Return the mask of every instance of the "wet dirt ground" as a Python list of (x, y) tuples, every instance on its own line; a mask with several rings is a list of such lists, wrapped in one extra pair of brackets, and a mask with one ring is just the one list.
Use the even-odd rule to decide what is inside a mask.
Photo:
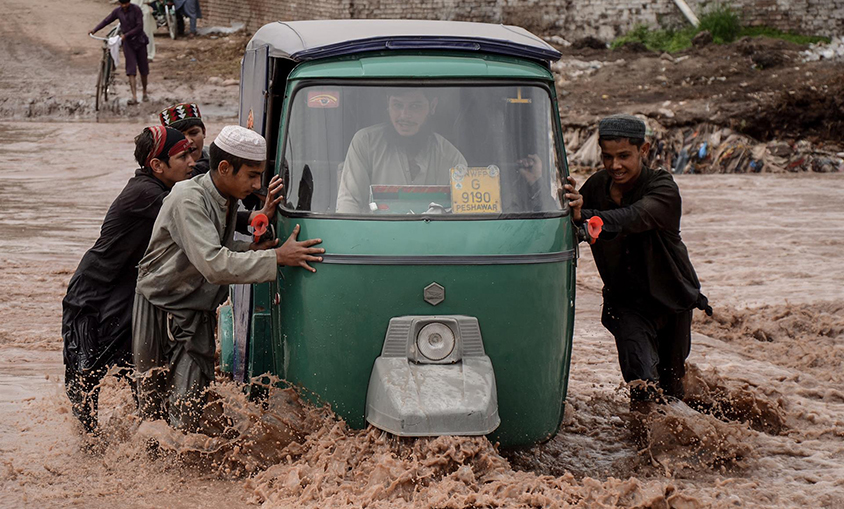
[[(113, 507), (203, 507), (211, 500), (233, 506), (264, 503), (282, 508), (307, 505), (394, 506), (488, 506), (573, 505), (670, 506), (841, 506), (844, 502), (844, 385), (840, 368), (844, 357), (842, 230), (844, 218), (837, 207), (844, 188), (841, 175), (686, 175), (676, 177), (684, 197), (683, 233), (704, 288), (715, 308), (715, 320), (698, 316), (690, 360), (691, 393), (700, 397), (702, 414), (681, 407), (653, 417), (649, 447), (640, 448), (629, 431), (627, 409), (611, 338), (600, 324), (600, 282), (587, 250), (580, 261), (575, 338), (566, 418), (556, 439), (530, 450), (497, 452), (485, 439), (395, 441), (376, 431), (353, 432), (330, 420), (314, 421), (304, 427), (304, 445), (283, 456), (245, 451), (244, 443), (224, 447), (169, 437), (182, 456), (153, 459), (146, 453), (145, 438), (168, 436), (165, 430), (140, 428), (133, 416), (128, 390), (111, 380), (104, 389), (103, 410), (109, 438), (105, 450), (91, 451), (80, 436), (62, 389), (60, 302), (77, 261), (95, 239), (106, 208), (131, 174), (132, 134), (143, 129), (141, 123), (0, 123), (0, 183), (0, 388), (0, 507)], [(259, 422), (275, 412), (287, 419), (282, 409), (252, 410), (234, 395), (228, 407)], [(44, 139), (78, 140), (62, 144), (61, 164), (54, 164), (59, 152), (42, 148)], [(392, 457), (389, 468), (375, 476), (374, 465)], [(109, 146), (92, 158), (92, 150), (105, 138)], [(197, 462), (188, 452), (215, 458)]]
[[(0, 275), (0, 507), (353, 507), (844, 507), (844, 255), (844, 216), (840, 209), (844, 178), (839, 174), (684, 175), (676, 177), (684, 198), (683, 237), (716, 316), (696, 315), (687, 386), (689, 406), (674, 405), (647, 417), (644, 438), (634, 436), (612, 338), (600, 324), (600, 281), (587, 249), (579, 260), (576, 322), (568, 405), (558, 437), (531, 450), (499, 451), (483, 437), (398, 440), (376, 430), (353, 431), (318, 410), (306, 408), (288, 393), (273, 391), (267, 410), (246, 401), (230, 382), (215, 387), (238, 433), (218, 439), (173, 434), (168, 428), (136, 421), (128, 388), (108, 377), (101, 398), (105, 440), (91, 443), (81, 437), (64, 394), (60, 331), (61, 300), (78, 261), (95, 240), (105, 211), (133, 172), (133, 137), (154, 120), (154, 112), (173, 101), (200, 101), (212, 138), (225, 123), (235, 122), (237, 88), (209, 78), (231, 79), (229, 67), (208, 64), (189, 76), (183, 73), (219, 45), (209, 39), (161, 41), (151, 79), (152, 102), (127, 109), (128, 88), (119, 75), (116, 101), (97, 116), (93, 111), (93, 88), (99, 48), (85, 33), (114, 6), (102, 0), (83, 0), (42, 9), (20, 0), (0, 0), (4, 14), (0, 19)], [(608, 70), (570, 79), (570, 102), (602, 114), (600, 90), (585, 85), (607, 81), (607, 91), (634, 101), (636, 93), (614, 86)], [(658, 96), (641, 95), (657, 111), (667, 99), (692, 101), (694, 112), (707, 111), (704, 102), (660, 86)], [(698, 71), (684, 61), (675, 65), (683, 75)], [(642, 65), (665, 66), (655, 55)], [(149, 438), (158, 440), (161, 450), (150, 452)], [(773, 92), (754, 89), (755, 97), (772, 97)], [(815, 75), (826, 79), (831, 71), (820, 66)], [(681, 85), (683, 94), (706, 87)], [(597, 57), (584, 53), (575, 57), (586, 62)], [(564, 111), (570, 120), (581, 113)]]

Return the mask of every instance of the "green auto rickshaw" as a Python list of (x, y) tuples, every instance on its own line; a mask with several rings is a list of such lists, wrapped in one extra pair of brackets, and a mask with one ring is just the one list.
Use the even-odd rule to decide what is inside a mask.
[(551, 64), (561, 56), (554, 48), (520, 27), (462, 22), (404, 20), (325, 20), (270, 23), (258, 30), (248, 45), (242, 63), (240, 123), (264, 135), (268, 143), (268, 175), (283, 174), (285, 198), (273, 225), (282, 239), (298, 224), (301, 238), (322, 238), (326, 253), (315, 274), (296, 268), (281, 267), (275, 283), (232, 287), (232, 305), (221, 312), (220, 327), (224, 367), (243, 382), (268, 372), (317, 396), (356, 429), (370, 424), (400, 436), (485, 435), (505, 446), (534, 444), (554, 437), (563, 416), (571, 353), (575, 293), (576, 235), (561, 190), (568, 172)]

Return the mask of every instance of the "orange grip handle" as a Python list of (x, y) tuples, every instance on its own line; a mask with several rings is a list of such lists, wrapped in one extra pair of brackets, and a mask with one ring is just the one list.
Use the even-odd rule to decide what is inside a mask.
[(587, 231), (589, 235), (590, 239), (590, 244), (594, 244), (600, 235), (602, 231), (603, 224), (603, 220), (597, 216), (593, 216), (587, 220)]
[(253, 230), (253, 236), (256, 243), (262, 235), (266, 232), (269, 224), (269, 220), (267, 216), (262, 213), (258, 213), (253, 219), (251, 223)]

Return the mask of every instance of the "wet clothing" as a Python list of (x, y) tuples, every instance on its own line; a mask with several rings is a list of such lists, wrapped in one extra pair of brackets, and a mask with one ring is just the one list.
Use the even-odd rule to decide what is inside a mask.
[(218, 192), (212, 180), (210, 172), (197, 178), (177, 183), (164, 203), (155, 224), (149, 246), (139, 266), (138, 277), (138, 291), (155, 305), (167, 309), (214, 310), (227, 296), (227, 285), (234, 283), (257, 283), (271, 281), (275, 278), (277, 269), (275, 253), (271, 250), (249, 251), (250, 242), (235, 241), (233, 237), (236, 214), (236, 200), (229, 201)]
[[(65, 366), (65, 388), (74, 416), (80, 421), (86, 433), (96, 434), (99, 430), (98, 419), (98, 398), (100, 390), (100, 383), (109, 371), (106, 366), (99, 367), (91, 371), (80, 372), (69, 366)], [(132, 370), (128, 367), (121, 367), (117, 370), (111, 372), (120, 379), (124, 380), (130, 385), (136, 404), (138, 403), (136, 390), (131, 375)]]
[(680, 236), (681, 200), (678, 188), (671, 174), (664, 170), (644, 168), (633, 188), (622, 196), (621, 205), (616, 205), (610, 195), (611, 178), (606, 170), (601, 170), (588, 179), (580, 190), (583, 200), (582, 221), (597, 215), (605, 222), (599, 241), (592, 245), (592, 251), (607, 294), (612, 299), (640, 309), (678, 312), (696, 308), (701, 297), (700, 284)]
[(143, 295), (136, 294), (133, 316), (135, 349), (138, 373), (142, 373), (138, 380), (139, 405), (142, 419), (167, 419), (172, 426), (190, 431), (198, 431), (205, 390), (214, 379), (214, 361), (216, 316), (214, 312), (202, 311), (175, 311), (167, 312), (151, 304)]
[[(659, 386), (667, 395), (682, 399), (684, 395), (682, 381), (685, 375), (685, 360), (690, 352), (692, 310), (676, 313), (665, 313), (657, 315), (646, 314), (631, 308), (605, 300), (602, 312), (602, 324), (614, 335), (623, 379), (628, 383), (636, 380), (659, 381)], [(632, 400), (642, 400), (655, 399), (656, 394), (631, 388)]]
[(451, 143), (441, 136), (423, 127), (423, 131), (412, 137), (404, 137), (398, 134), (390, 123), (384, 123), (359, 130), (354, 136), (347, 153), (340, 181), (336, 211), (343, 213), (369, 213), (370, 185), (448, 185), (450, 181), (450, 169), (458, 165), (466, 165), (466, 159)]
[(169, 190), (165, 183), (139, 168), (111, 205), (104, 220), (99, 237), (92, 248), (86, 252), (69, 283), (67, 293), (62, 302), (63, 312), (62, 320), (63, 356), (67, 374), (66, 379), (67, 391), (75, 413), (90, 432), (96, 427), (97, 394), (92, 389), (111, 366), (130, 367), (132, 358), (131, 341), (132, 306), (137, 278), (137, 265), (146, 249), (157, 214)]
[(660, 381), (663, 390), (678, 397), (682, 396), (683, 364), (689, 352), (691, 309), (696, 308), (711, 310), (700, 290), (700, 284), (680, 236), (681, 202), (679, 190), (670, 173), (645, 167), (631, 190), (623, 194), (620, 206), (613, 202), (610, 193), (612, 180), (607, 170), (601, 170), (588, 179), (579, 191), (583, 197), (582, 221), (597, 215), (605, 222), (599, 240), (591, 246), (594, 259), (604, 284), (604, 311), (602, 322), (614, 334), (619, 351), (619, 360), (625, 381), (640, 380)]
[(133, 333), (133, 354), (136, 368), (140, 375), (139, 389), (142, 402), (156, 399), (142, 379), (156, 376), (156, 372), (167, 370), (170, 382), (164, 389), (169, 393), (166, 399), (183, 402), (168, 409), (172, 425), (191, 427), (192, 419), (183, 412), (184, 408), (201, 408), (202, 394), (214, 376), (214, 312), (227, 296), (227, 284), (271, 282), (277, 275), (276, 255), (273, 250), (249, 251), (249, 242), (236, 241), (233, 237), (237, 213), (236, 200), (228, 201), (216, 188), (209, 172), (193, 179), (178, 183), (164, 203), (155, 224), (149, 246), (139, 266)]

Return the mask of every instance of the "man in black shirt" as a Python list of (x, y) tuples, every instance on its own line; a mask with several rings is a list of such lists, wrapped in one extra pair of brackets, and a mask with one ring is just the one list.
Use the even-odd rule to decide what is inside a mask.
[(187, 179), (190, 175), (194, 164), (191, 154), (192, 145), (178, 130), (160, 126), (145, 129), (135, 140), (135, 158), (140, 166), (110, 207), (102, 225), (100, 236), (92, 248), (86, 252), (69, 284), (67, 294), (63, 300), (62, 334), (64, 343), (65, 386), (74, 414), (81, 422), (86, 432), (93, 433), (98, 430), (97, 417), (99, 383), (110, 367), (130, 368), (132, 358), (132, 311), (137, 275), (137, 266), (149, 243), (153, 226), (163, 200), (175, 183)]
[(690, 351), (692, 309), (697, 308), (711, 312), (680, 235), (681, 201), (679, 190), (670, 173), (662, 169), (653, 169), (644, 164), (650, 145), (645, 140), (645, 123), (630, 115), (615, 115), (602, 120), (599, 125), (599, 141), (604, 169), (591, 176), (579, 190), (583, 202), (577, 199), (573, 178), (565, 187), (570, 194), (574, 221), (581, 224), (596, 215), (603, 220), (603, 231), (591, 247), (597, 268), (604, 283), (602, 323), (615, 337), (623, 379), (630, 384), (632, 407), (642, 401), (664, 402), (666, 396), (682, 399), (686, 360)]

